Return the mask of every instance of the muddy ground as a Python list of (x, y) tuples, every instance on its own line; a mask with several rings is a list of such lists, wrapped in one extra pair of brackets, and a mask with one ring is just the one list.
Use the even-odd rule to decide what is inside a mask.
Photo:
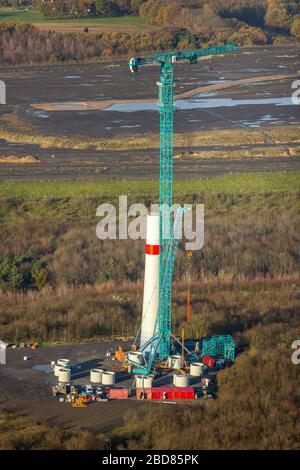
[[(122, 107), (115, 105), (107, 110), (93, 111), (82, 109), (70, 111), (47, 111), (32, 108), (31, 104), (75, 101), (155, 99), (157, 92), (156, 83), (159, 77), (159, 67), (142, 68), (137, 75), (132, 75), (125, 60), (87, 65), (70, 65), (1, 69), (0, 76), (7, 84), (7, 108), (0, 107), (0, 117), (16, 115), (24, 127), (44, 135), (57, 135), (70, 138), (121, 138), (125, 136), (159, 132), (159, 117), (154, 104), (142, 103), (138, 109), (129, 104)], [(296, 74), (300, 69), (300, 46), (262, 47), (254, 49), (244, 49), (236, 53), (213, 58), (192, 66), (176, 64), (176, 95), (201, 86), (219, 84), (234, 80), (257, 77), (257, 83), (228, 88), (177, 102), (177, 111), (175, 115), (175, 132), (182, 133), (229, 128), (233, 129), (252, 128), (300, 124), (300, 105), (293, 105), (291, 99), (293, 77), (264, 83), (263, 78), (276, 74)], [(61, 179), (99, 179), (156, 178), (158, 174), (159, 155), (157, 150), (129, 151), (116, 152), (87, 150), (41, 149), (37, 146), (0, 141), (0, 155), (32, 155), (42, 162), (35, 165), (0, 165), (0, 180)], [(187, 159), (175, 163), (175, 175), (180, 178), (192, 178), (209, 177), (234, 172), (275, 171), (300, 170), (299, 158), (285, 158), (235, 159), (232, 147), (232, 159)]]
[[(66, 180), (98, 180), (159, 179), (159, 150), (114, 151), (100, 152), (89, 150), (43, 149), (33, 145), (11, 144), (4, 142), (0, 143), (0, 154), (12, 155), (33, 155), (40, 159), (41, 164), (0, 164), (0, 180), (7, 181), (19, 181), (28, 180), (37, 181), (45, 179)], [(187, 179), (208, 178), (233, 173), (251, 173), (269, 171), (300, 171), (300, 157), (290, 157), (244, 158), (238, 159), (230, 158), (193, 158), (188, 155), (174, 162), (174, 177), (178, 179)], [(193, 148), (193, 151), (206, 150), (203, 148)], [(217, 150), (219, 147), (209, 148)], [(184, 151), (189, 149), (176, 149)], [(235, 148), (232, 149), (233, 156)]]

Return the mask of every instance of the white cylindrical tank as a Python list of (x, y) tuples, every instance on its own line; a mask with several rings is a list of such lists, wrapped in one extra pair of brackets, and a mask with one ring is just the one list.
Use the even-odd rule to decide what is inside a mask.
[(169, 368), (176, 369), (180, 369), (182, 366), (182, 357), (179, 355), (171, 355), (173, 356), (169, 356), (168, 361), (167, 363)]
[(59, 370), (63, 367), (57, 364), (55, 364), (54, 369), (54, 374), (57, 378), (59, 375)]
[(58, 359), (57, 362), (58, 365), (62, 367), (69, 367), (70, 365), (70, 360), (68, 359)]
[(101, 369), (92, 369), (90, 372), (90, 382), (93, 383), (101, 383), (102, 381), (102, 376), (103, 370)]
[(153, 377), (149, 376), (137, 376), (136, 379), (136, 388), (152, 388)]
[(153, 377), (149, 376), (145, 376), (144, 379), (144, 388), (152, 388)]
[[(159, 296), (159, 271), (160, 249), (160, 217), (158, 213), (147, 215), (147, 222), (145, 258), (144, 292), (143, 297), (143, 305), (141, 330), (140, 349), (154, 336), (157, 331), (157, 325), (156, 323), (158, 310)], [(150, 351), (150, 343), (142, 352), (147, 353)]]
[(115, 372), (105, 371), (103, 372), (102, 373), (102, 384), (105, 385), (111, 385), (115, 384)]
[(189, 377), (185, 374), (174, 374), (173, 377), (173, 384), (177, 387), (187, 387), (189, 384)]
[(204, 364), (200, 362), (190, 363), (190, 375), (193, 377), (199, 377), (203, 375), (204, 371)]
[(144, 377), (142, 376), (136, 376), (135, 380), (136, 388), (143, 388), (144, 386)]
[(143, 355), (141, 352), (137, 351), (133, 351), (128, 354), (128, 360), (139, 364), (143, 364), (144, 360)]
[(59, 370), (58, 381), (61, 383), (69, 383), (71, 380), (71, 369), (69, 368), (60, 368)]

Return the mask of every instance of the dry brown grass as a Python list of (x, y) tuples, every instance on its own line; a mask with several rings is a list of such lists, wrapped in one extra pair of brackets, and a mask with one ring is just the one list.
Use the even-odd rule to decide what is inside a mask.
[[(174, 147), (182, 147), (221, 146), (225, 149), (208, 155), (212, 156), (225, 156), (226, 147), (235, 147), (249, 145), (256, 145), (269, 144), (271, 149), (271, 143), (284, 145), (300, 143), (300, 126), (279, 126), (274, 129), (220, 129), (213, 132), (205, 131), (174, 135)], [(159, 148), (159, 134), (154, 134), (133, 135), (128, 137), (122, 136), (116, 136), (111, 139), (95, 139), (79, 136), (76, 138), (65, 137), (60, 135), (40, 135), (37, 130), (32, 130), (30, 134), (21, 125), (20, 128), (7, 124), (6, 128), (0, 130), (0, 137), (10, 142), (29, 144), (36, 144), (43, 148), (53, 147), (71, 149), (87, 149), (93, 147), (97, 150), (101, 151), (106, 150), (121, 150), (142, 149)], [(264, 152), (262, 149), (251, 151), (249, 155), (242, 149), (237, 149), (236, 156), (252, 156), (251, 152), (256, 156), (264, 156)], [(280, 148), (276, 150), (276, 155), (281, 156)], [(293, 156), (295, 152), (299, 152), (293, 149), (289, 155)], [(283, 157), (287, 149), (282, 148)], [(270, 149), (269, 154), (273, 155)], [(207, 155), (206, 150), (203, 156)]]
[[(138, 239), (133, 245), (131, 240), (98, 240), (95, 235), (95, 212), (100, 197), (87, 198), (79, 187), (81, 197), (57, 199), (57, 188), (56, 197), (46, 198), (47, 184), (41, 183), (41, 199), (13, 200), (14, 188), (9, 186), (9, 199), (0, 200), (1, 227), (0, 249), (0, 337), (9, 341), (38, 339), (42, 341), (75, 340), (92, 337), (107, 337), (113, 334), (131, 335), (136, 331), (141, 308), (144, 259), (144, 242)], [(190, 182), (186, 183), (189, 194), (194, 194), (194, 202), (205, 202), (205, 244), (202, 250), (194, 252), (190, 274), (193, 282), (193, 312), (198, 315), (199, 323), (193, 322), (193, 330), (188, 333), (201, 334), (201, 321), (205, 320), (208, 326), (211, 315), (218, 319), (218, 311), (246, 308), (229, 289), (217, 306), (217, 296), (210, 293), (210, 283), (233, 283), (237, 291), (251, 286), (253, 281), (286, 283), (293, 284), (299, 277), (299, 259), (296, 248), (299, 238), (299, 196), (295, 192), (283, 193), (284, 183), (276, 178), (274, 184), (281, 191), (273, 194), (267, 185), (266, 194), (253, 194), (253, 189), (258, 190), (259, 175), (251, 175), (244, 183), (248, 190), (246, 194), (239, 192), (234, 195), (221, 191), (216, 194), (197, 195), (199, 191)], [(185, 314), (185, 292), (187, 276), (187, 258), (184, 250), (180, 249), (177, 254), (174, 277), (174, 306), (176, 326), (180, 327)], [(44, 286), (38, 293), (32, 278), (32, 266), (36, 259), (45, 261), (48, 274)], [(115, 196), (106, 196), (103, 192), (100, 201), (115, 201)], [(287, 305), (287, 296), (282, 288), (280, 293)], [(254, 311), (262, 311), (262, 305), (256, 304)], [(231, 189), (234, 184), (234, 177), (227, 182)], [(202, 297), (201, 289), (206, 286), (208, 290)], [(274, 287), (272, 294), (275, 303), (276, 291)], [(29, 185), (34, 195), (35, 185)], [(22, 273), (21, 285), (17, 276)], [(293, 183), (296, 188), (299, 177)], [(148, 192), (142, 201), (148, 200)], [(293, 178), (289, 184), (291, 191)], [(250, 178), (253, 186), (249, 186)]]
[(0, 156), (0, 164), (36, 164), (40, 163), (40, 160), (37, 158), (29, 155), (25, 156), (16, 156), (10, 155), (12, 156)]
[(76, 450), (81, 449), (88, 450), (105, 449), (104, 445), (105, 435), (101, 433), (93, 434), (91, 432), (75, 429), (60, 429), (44, 422), (38, 423), (27, 417), (9, 412), (0, 411), (0, 450)]
[(52, 30), (61, 33), (81, 33), (85, 27), (88, 27), (89, 32), (101, 33), (105, 32), (114, 33), (119, 32), (124, 33), (128, 32), (131, 33), (138, 32), (143, 33), (147, 32), (156, 31), (160, 29), (156, 26), (145, 24), (136, 24), (130, 23), (126, 24), (110, 23), (103, 24), (83, 23), (66, 23), (54, 21), (53, 22), (41, 23), (33, 23), (33, 25), (42, 31), (47, 31)]
[(207, 159), (214, 158), (234, 158), (238, 159), (247, 158), (288, 157), (296, 157), (300, 156), (300, 147), (279, 147), (275, 146), (273, 147), (257, 147), (248, 149), (222, 150), (210, 150), (195, 152), (182, 152), (174, 156), (174, 159), (180, 160), (186, 158), (200, 159), (207, 158)]

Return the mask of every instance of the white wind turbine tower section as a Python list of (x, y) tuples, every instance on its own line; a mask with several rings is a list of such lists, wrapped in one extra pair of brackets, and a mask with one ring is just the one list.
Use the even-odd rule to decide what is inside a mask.
[[(142, 319), (140, 343), (140, 350), (157, 332), (157, 320), (159, 300), (159, 278), (160, 256), (160, 214), (149, 214), (147, 218), (145, 262), (144, 289)], [(150, 351), (151, 343), (142, 350), (144, 354)]]

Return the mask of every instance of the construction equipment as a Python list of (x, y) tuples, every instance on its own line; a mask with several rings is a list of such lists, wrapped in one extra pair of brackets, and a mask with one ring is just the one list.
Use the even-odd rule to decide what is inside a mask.
[(202, 341), (202, 355), (207, 355), (213, 358), (222, 358), (231, 362), (234, 362), (235, 358), (235, 344), (232, 335), (221, 335), (219, 336), (213, 336), (210, 338), (204, 338)]
[(115, 358), (118, 362), (122, 363), (124, 362), (126, 358), (126, 354), (123, 350), (122, 346), (118, 346), (118, 349), (115, 354)]
[(185, 358), (185, 351), (184, 347), (185, 337), (185, 331), (183, 327), (182, 330), (182, 336), (181, 340), (182, 352), (182, 366), (185, 367), (186, 367)]
[[(196, 63), (203, 57), (237, 51), (236, 45), (226, 45), (193, 50), (159, 53), (146, 57), (131, 58), (129, 65), (131, 72), (136, 73), (140, 67), (155, 64), (160, 65), (160, 80), (158, 84), (159, 94), (160, 130), (160, 245), (161, 249), (160, 258), (160, 269), (158, 325), (158, 334), (152, 340), (153, 345), (148, 362), (151, 366), (158, 351), (160, 359), (166, 359), (170, 352), (172, 332), (172, 280), (174, 259), (172, 255), (170, 263), (170, 246), (173, 240), (172, 219), (173, 181), (173, 125), (174, 103), (173, 95), (174, 81), (174, 64), (181, 61), (191, 64)], [(159, 342), (159, 348), (155, 347)]]
[(186, 308), (186, 324), (189, 325), (191, 321), (191, 265), (192, 255), (192, 251), (187, 251), (188, 261), (187, 278), (188, 282), (187, 297)]
[(86, 408), (88, 403), (87, 397), (81, 396), (77, 398), (76, 398), (72, 404), (72, 407), (77, 408)]

